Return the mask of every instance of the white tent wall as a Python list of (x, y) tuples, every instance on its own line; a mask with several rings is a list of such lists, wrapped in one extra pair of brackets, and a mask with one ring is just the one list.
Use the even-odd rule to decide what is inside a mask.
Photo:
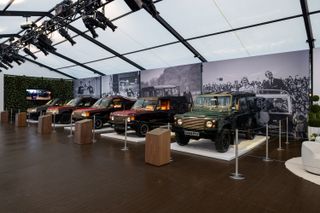
[(313, 75), (313, 94), (318, 95), (320, 95), (320, 86), (319, 82), (320, 76), (320, 48), (316, 48), (315, 50), (314, 48), (313, 61), (314, 65), (313, 70), (314, 68)]
[(3, 111), (4, 109), (4, 75), (1, 71), (0, 76), (0, 111)]

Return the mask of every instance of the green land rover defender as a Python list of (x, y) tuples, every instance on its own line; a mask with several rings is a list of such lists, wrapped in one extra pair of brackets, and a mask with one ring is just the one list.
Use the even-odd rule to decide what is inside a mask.
[(230, 144), (233, 144), (234, 138), (234, 129), (244, 130), (247, 139), (254, 139), (254, 130), (257, 126), (256, 117), (260, 110), (258, 106), (257, 101), (262, 98), (257, 98), (254, 93), (244, 92), (224, 92), (222, 93), (215, 93), (200, 95), (196, 98), (191, 112), (188, 112), (184, 114), (178, 114), (174, 117), (175, 121), (172, 130), (175, 132), (177, 143), (182, 146), (187, 145), (190, 139), (198, 139), (203, 138), (210, 139), (215, 142), (215, 147), (218, 152), (226, 152), (228, 149)]

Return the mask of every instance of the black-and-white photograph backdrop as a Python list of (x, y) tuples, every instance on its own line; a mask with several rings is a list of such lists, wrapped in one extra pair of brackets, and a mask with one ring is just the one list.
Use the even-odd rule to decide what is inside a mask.
[(124, 73), (111, 75), (102, 77), (102, 95), (105, 96), (116, 95), (120, 95), (126, 97), (130, 97), (135, 98), (139, 97), (139, 88), (140, 84), (139, 79), (140, 79), (139, 74), (139, 72), (131, 72), (127, 73)]
[(309, 103), (310, 84), (309, 61), (309, 55), (308, 51), (299, 51), (295, 52), (277, 54), (230, 60), (207, 63), (203, 64), (203, 93), (227, 91), (253, 91), (259, 96), (266, 98), (265, 106), (269, 112), (272, 120), (279, 120), (288, 116), (290, 120), (290, 131), (297, 137), (305, 137), (304, 132), (307, 127), (306, 123), (307, 119), (307, 111)]
[(180, 66), (174, 67), (142, 71), (141, 72), (141, 97), (155, 96), (159, 97), (168, 95), (175, 96), (183, 95), (187, 97), (192, 103), (192, 98), (196, 95), (201, 94), (201, 64), (193, 64), (191, 65)]
[(99, 77), (96, 77), (92, 78), (78, 79), (73, 81), (74, 95), (75, 97), (85, 95), (95, 97), (100, 97), (101, 95), (101, 78)]

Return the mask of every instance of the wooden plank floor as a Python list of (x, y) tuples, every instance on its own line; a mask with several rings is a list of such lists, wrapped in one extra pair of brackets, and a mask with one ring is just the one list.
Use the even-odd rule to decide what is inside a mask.
[(292, 157), (299, 156), (301, 143), (295, 142), (287, 146), (285, 151), (279, 152), (275, 149), (277, 141), (271, 143), (270, 156), (278, 160), (267, 164), (260, 159), (265, 154), (263, 145), (240, 159), (240, 172), (245, 175), (246, 180), (236, 181), (229, 179), (229, 173), (233, 171), (233, 162), (225, 162), (179, 153), (172, 153), (173, 162), (169, 165), (162, 167), (153, 167), (144, 163), (144, 144), (129, 144), (129, 152), (124, 152), (120, 150), (123, 146), (122, 142), (101, 139), (93, 145), (79, 145), (73, 144), (71, 139), (67, 137), (68, 132), (62, 130), (52, 135), (42, 136), (36, 133), (36, 127), (17, 128), (12, 125), (1, 125), (0, 130), (0, 213), (29, 212), (35, 213), (60, 212), (91, 212), (135, 212), (139, 213), (178, 212), (274, 212), (320, 212), (320, 187), (291, 174), (284, 166), (284, 161)]

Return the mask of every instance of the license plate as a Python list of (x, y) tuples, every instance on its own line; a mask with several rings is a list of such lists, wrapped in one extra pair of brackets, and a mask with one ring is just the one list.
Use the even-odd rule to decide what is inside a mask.
[(199, 137), (200, 135), (200, 133), (199, 132), (191, 131), (184, 131), (184, 134), (190, 136), (194, 136)]

